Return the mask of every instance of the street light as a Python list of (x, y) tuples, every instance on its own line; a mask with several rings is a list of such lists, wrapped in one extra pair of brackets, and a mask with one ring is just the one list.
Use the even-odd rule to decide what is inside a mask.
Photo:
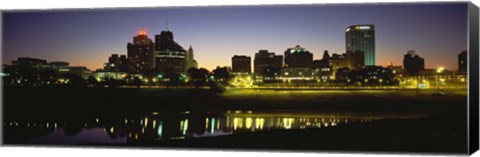
[(439, 68), (438, 67), (436, 71), (437, 73), (441, 73), (446, 69), (444, 67), (440, 67)]
[(439, 74), (440, 74), (446, 69), (443, 67), (439, 67), (439, 69), (438, 67), (436, 71), (437, 75), (436, 73), (435, 78), (436, 85), (437, 87), (435, 88), (439, 89)]

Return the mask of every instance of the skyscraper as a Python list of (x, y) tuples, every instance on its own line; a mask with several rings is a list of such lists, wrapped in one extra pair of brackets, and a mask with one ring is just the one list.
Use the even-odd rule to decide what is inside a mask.
[(190, 46), (187, 53), (186, 60), (186, 70), (189, 70), (187, 69), (194, 67), (192, 68), (196, 68), (198, 67), (198, 63), (197, 62), (194, 58), (194, 52), (191, 46)]
[(133, 43), (128, 43), (127, 46), (127, 51), (129, 68), (128, 68), (130, 73), (134, 73), (138, 74), (142, 73), (146, 70), (151, 69), (153, 69), (154, 65), (154, 44), (151, 39), (149, 39), (145, 31), (141, 30), (138, 35), (133, 37)]
[(358, 51), (363, 51), (364, 53), (364, 61), (366, 66), (371, 65), (376, 65), (375, 48), (375, 29), (374, 25), (353, 25), (351, 26), (350, 26), (345, 29), (346, 35), (346, 51), (353, 51), (351, 52)]
[(424, 59), (420, 57), (417, 54), (416, 55), (414, 50), (410, 50), (404, 55), (404, 59), (403, 62), (404, 68), (408, 74), (413, 75), (418, 75), (420, 71), (425, 69), (425, 66)]
[(162, 71), (168, 70), (172, 70), (177, 73), (182, 73), (186, 71), (186, 58), (187, 52), (184, 48), (174, 41), (173, 34), (171, 31), (167, 30), (166, 31), (162, 31), (160, 35), (155, 35), (155, 67), (158, 69)]
[(236, 74), (250, 74), (251, 72), (251, 57), (246, 56), (242, 56), (236, 55), (232, 57), (232, 72)]

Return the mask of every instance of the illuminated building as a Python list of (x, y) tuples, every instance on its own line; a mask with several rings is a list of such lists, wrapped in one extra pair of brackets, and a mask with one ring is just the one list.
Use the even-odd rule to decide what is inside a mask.
[(302, 81), (309, 80), (314, 80), (314, 73), (312, 69), (311, 68), (299, 67), (285, 67), (280, 70), (280, 75), (279, 79), (285, 82), (295, 81), (304, 80)]
[(127, 62), (127, 57), (124, 55), (112, 54), (109, 58), (107, 63), (104, 64), (104, 69), (105, 71), (118, 72), (127, 72), (127, 67), (128, 69)]
[[(282, 68), (283, 64), (283, 56), (279, 55), (274, 55), (276, 54), (272, 52), (268, 52), (268, 50), (260, 50), (255, 54), (254, 63), (254, 71), (255, 77), (261, 79), (266, 75), (272, 71)], [(269, 77), (274, 77), (275, 75), (271, 76)]]
[(84, 66), (72, 66), (68, 68), (70, 69), (69, 70), (68, 73), (77, 75), (83, 78), (83, 79), (87, 79), (88, 77), (92, 76), (92, 72)]
[(394, 63), (390, 62), (387, 66), (387, 68), (392, 69), (392, 71), (395, 75), (397, 77), (401, 77), (405, 76), (405, 71), (403, 67), (401, 66), (396, 66), (392, 64)]
[(133, 37), (133, 43), (128, 43), (127, 45), (128, 65), (128, 69), (130, 73), (140, 74), (147, 70), (153, 69), (154, 65), (154, 44), (151, 39), (149, 39), (145, 31), (140, 31), (138, 35)]
[(459, 54), (458, 55), (458, 64), (459, 68), (458, 71), (462, 73), (466, 73), (467, 71), (468, 64), (467, 55), (467, 51), (463, 51)]
[(198, 68), (198, 64), (196, 60), (194, 58), (194, 52), (191, 46), (190, 46), (187, 53), (186, 60), (186, 70), (188, 70), (190, 68)]
[(366, 66), (361, 69), (357, 70), (351, 70), (348, 75), (347, 80), (348, 83), (354, 85), (398, 85), (398, 81), (395, 78), (395, 74), (394, 74), (392, 69), (386, 68), (379, 66)]
[(232, 57), (232, 73), (237, 74), (251, 74), (251, 57), (246, 56), (242, 56), (236, 55)]
[(351, 70), (349, 68), (343, 67), (341, 68), (336, 69), (334, 74), (335, 78), (335, 81), (344, 82), (352, 82), (349, 79), (350, 72)]
[(331, 67), (328, 62), (326, 62), (323, 60), (314, 60), (313, 64), (313, 68), (315, 79), (319, 81), (320, 82), (325, 82), (331, 79), (333, 71)]
[(68, 72), (69, 68), (69, 64), (68, 62), (56, 61), (51, 61), (53, 62), (49, 62), (50, 67), (53, 69), (58, 71), (59, 72)]
[(285, 66), (288, 67), (309, 68), (312, 66), (313, 60), (313, 54), (308, 51), (308, 50), (304, 48), (299, 45), (297, 45), (293, 48), (290, 48), (285, 51)]
[(314, 60), (313, 63), (313, 67), (315, 78), (317, 81), (322, 82), (326, 82), (331, 79), (333, 73), (332, 64), (330, 63), (331, 59), (331, 58), (327, 50), (325, 50), (323, 56), (324, 57), (320, 60)]
[(112, 71), (100, 70), (96, 70), (93, 75), (96, 79), (100, 81), (104, 81), (108, 78), (114, 79), (116, 80), (125, 79), (127, 75), (127, 73), (126, 72)]
[(374, 25), (354, 25), (350, 26), (345, 29), (346, 35), (346, 51), (363, 51), (364, 53), (364, 65), (376, 65), (375, 60), (376, 59), (375, 54), (376, 56), (375, 49), (375, 29)]
[(404, 56), (403, 65), (405, 69), (406, 72), (411, 75), (418, 75), (420, 71), (425, 69), (425, 66), (424, 59), (420, 57), (417, 54), (416, 55), (414, 50), (409, 50)]
[(34, 58), (25, 57), (21, 57), (16, 60), (12, 61), (12, 66), (16, 66), (25, 68), (29, 68), (42, 69), (49, 68), (50, 66), (47, 62), (46, 60)]
[(69, 67), (69, 63), (68, 62), (56, 61), (52, 61), (50, 62), (49, 63), (49, 64), (52, 68), (57, 69), (62, 69), (67, 68)]
[[(166, 31), (162, 31), (159, 35), (155, 35), (155, 67), (161, 71), (172, 70), (176, 73), (182, 73), (186, 71), (186, 60), (187, 52), (184, 48), (174, 41), (173, 33), (167, 29)], [(193, 49), (192, 51), (192, 60), (193, 58)]]

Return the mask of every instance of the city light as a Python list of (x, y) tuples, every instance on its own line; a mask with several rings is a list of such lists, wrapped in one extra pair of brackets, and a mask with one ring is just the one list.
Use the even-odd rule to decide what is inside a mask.
[(142, 29), (142, 30), (139, 31), (138, 35), (143, 35), (143, 36), (147, 35), (146, 31)]
[(446, 69), (444, 67), (440, 67), (439, 68), (438, 67), (436, 71), (437, 73), (441, 73)]

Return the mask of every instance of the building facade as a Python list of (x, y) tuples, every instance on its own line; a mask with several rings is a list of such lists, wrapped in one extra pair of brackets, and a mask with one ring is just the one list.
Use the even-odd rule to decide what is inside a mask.
[(128, 71), (131, 73), (140, 74), (144, 72), (146, 70), (150, 70), (154, 68), (154, 44), (151, 39), (149, 39), (145, 31), (141, 31), (138, 35), (133, 37), (133, 43), (129, 43), (127, 44), (128, 66)]
[(34, 58), (24, 57), (20, 57), (16, 60), (12, 61), (12, 66), (14, 66), (26, 68), (42, 69), (49, 68), (50, 66), (47, 62), (46, 60)]
[(420, 57), (417, 54), (416, 55), (414, 50), (409, 50), (404, 56), (403, 65), (406, 72), (410, 75), (418, 75), (420, 71), (425, 69), (425, 64), (424, 59)]
[(349, 69), (356, 70), (363, 68), (365, 65), (365, 56), (363, 51), (347, 51), (345, 55), (346, 59), (346, 65)]
[(345, 29), (346, 35), (346, 51), (353, 51), (351, 52), (358, 51), (363, 51), (364, 53), (364, 65), (372, 66), (377, 64), (376, 63), (375, 42), (375, 29), (374, 25), (354, 25), (350, 26)]
[[(172, 70), (176, 73), (184, 73), (186, 70), (187, 51), (181, 46), (176, 42), (174, 40), (173, 33), (168, 30), (160, 32), (160, 34), (155, 36), (155, 68), (161, 71)], [(192, 53), (193, 55), (193, 50)]]
[(73, 74), (74, 74), (83, 78), (83, 79), (87, 79), (88, 77), (93, 76), (92, 70), (91, 72), (87, 67), (83, 66), (71, 66), (70, 68), (69, 66), (69, 70), (68, 73)]
[(283, 81), (283, 82), (300, 81), (312, 81), (315, 79), (314, 74), (314, 70), (313, 72), (312, 68), (302, 67), (288, 67), (286, 68), (282, 68), (280, 71), (280, 75), (279, 79)]
[(276, 68), (281, 68), (283, 65), (283, 56), (281, 55), (274, 55), (276, 54), (272, 52), (268, 52), (268, 50), (260, 50), (255, 54), (254, 63), (254, 74), (257, 76), (263, 76), (265, 71), (265, 68), (269, 67)]
[(251, 57), (247, 56), (242, 56), (236, 55), (232, 57), (232, 73), (237, 74), (251, 74)]
[(332, 54), (332, 56), (329, 61), (330, 61), (329, 63), (331, 64), (332, 68), (332, 70), (336, 71), (338, 69), (342, 68), (346, 68), (347, 66), (347, 62), (345, 54)]
[(297, 45), (293, 48), (290, 48), (286, 50), (284, 54), (285, 58), (285, 67), (289, 67), (308, 68), (312, 67), (313, 61), (313, 54), (308, 51), (308, 50), (304, 48), (299, 45)]
[(128, 61), (126, 56), (124, 55), (112, 54), (109, 58), (107, 63), (104, 64), (104, 69), (105, 71), (116, 72), (127, 72), (128, 65), (127, 67), (127, 65)]

